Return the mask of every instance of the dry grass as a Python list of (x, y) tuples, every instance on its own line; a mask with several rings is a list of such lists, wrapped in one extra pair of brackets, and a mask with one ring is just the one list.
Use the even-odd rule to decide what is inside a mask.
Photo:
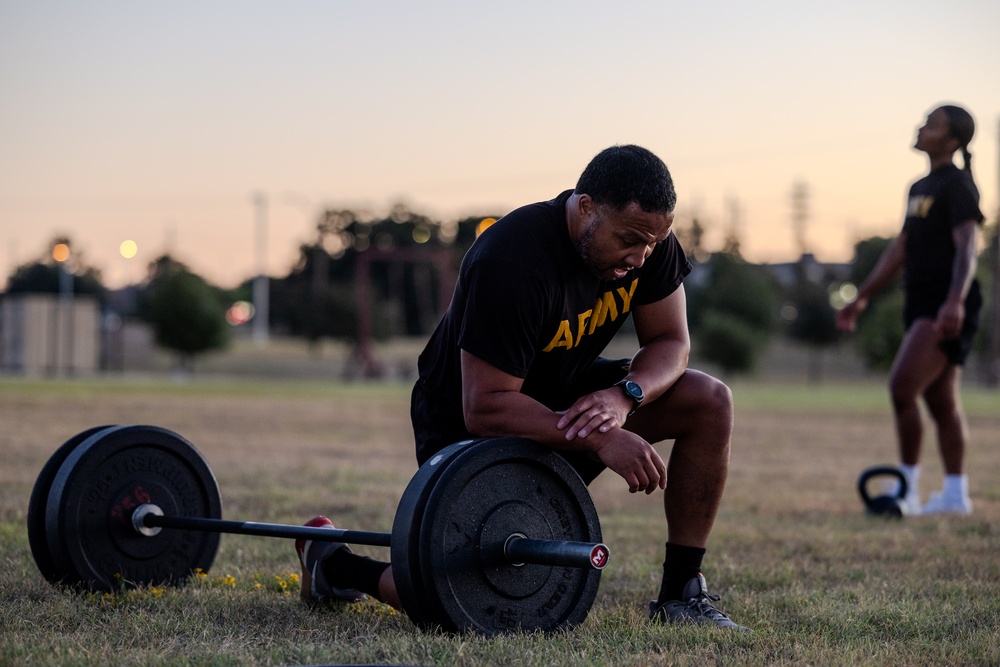
[[(180, 383), (165, 381), (0, 381), (0, 617), (0, 664), (278, 664), (336, 662), (447, 664), (1000, 664), (996, 627), (1000, 624), (1000, 459), (1000, 414), (994, 409), (996, 394), (967, 390), (972, 436), (969, 458), (975, 513), (971, 518), (917, 518), (891, 524), (863, 517), (853, 484), (863, 466), (895, 460), (885, 394), (877, 383), (810, 387), (736, 383), (738, 418), (729, 485), (705, 566), (709, 583), (733, 618), (754, 628), (750, 637), (690, 628), (651, 628), (643, 616), (645, 602), (656, 590), (663, 538), (662, 509), (656, 496), (631, 496), (618, 479), (605, 474), (591, 488), (613, 556), (589, 619), (574, 632), (554, 637), (453, 637), (422, 633), (380, 604), (367, 604), (346, 610), (307, 610), (292, 595), (296, 565), (288, 541), (226, 535), (212, 572), (183, 589), (151, 590), (109, 598), (76, 594), (50, 587), (38, 574), (28, 552), (24, 517), (35, 476), (55, 447), (73, 434), (97, 424), (146, 423), (171, 428), (195, 443), (211, 464), (222, 488), (226, 517), (296, 523), (320, 511), (351, 529), (389, 530), (397, 499), (415, 469), (408, 420), (408, 385), (196, 380)], [(936, 453), (928, 445), (923, 495), (941, 478)], [(362, 551), (385, 558), (385, 550), (360, 547)]]

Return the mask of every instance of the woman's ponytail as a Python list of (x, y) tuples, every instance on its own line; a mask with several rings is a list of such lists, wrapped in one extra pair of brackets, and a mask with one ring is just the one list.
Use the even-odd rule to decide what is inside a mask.
[(972, 154), (967, 150), (975, 132), (975, 123), (971, 114), (965, 109), (956, 105), (944, 105), (939, 108), (945, 112), (948, 122), (950, 135), (959, 141), (964, 161), (964, 170), (972, 176)]

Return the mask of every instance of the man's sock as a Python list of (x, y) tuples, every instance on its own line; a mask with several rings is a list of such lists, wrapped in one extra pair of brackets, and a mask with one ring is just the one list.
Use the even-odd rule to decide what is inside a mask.
[(341, 548), (337, 550), (322, 562), (321, 567), (328, 583), (332, 586), (343, 589), (356, 589), (378, 600), (383, 601), (379, 592), (379, 582), (382, 575), (389, 564), (350, 552), (348, 549)]
[(667, 541), (665, 559), (663, 565), (663, 578), (657, 602), (663, 602), (671, 600), (682, 600), (684, 588), (689, 581), (700, 573), (702, 561), (707, 549), (673, 544)]

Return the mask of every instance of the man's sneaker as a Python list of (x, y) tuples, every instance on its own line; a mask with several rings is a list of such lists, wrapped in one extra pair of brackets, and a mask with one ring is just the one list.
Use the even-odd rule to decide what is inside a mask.
[(714, 607), (711, 603), (720, 599), (719, 595), (709, 595), (706, 582), (703, 576), (700, 572), (696, 577), (689, 580), (683, 591), (683, 600), (666, 601), (661, 603), (650, 601), (650, 619), (655, 622), (666, 623), (689, 623), (712, 624), (718, 627), (749, 632), (750, 630), (733, 622), (723, 613)]
[[(326, 542), (299, 539), (295, 541), (295, 549), (302, 567), (301, 584), (301, 598), (308, 602), (336, 599), (351, 602), (359, 601), (366, 597), (362, 592), (352, 589), (343, 589), (332, 586), (328, 583), (321, 567), (322, 562), (337, 550), (342, 549), (350, 550), (346, 544), (339, 542)], [(305, 523), (304, 526), (334, 529), (334, 524), (325, 516), (317, 516)]]
[(923, 508), (923, 514), (951, 514), (970, 515), (972, 512), (972, 503), (968, 496), (963, 497), (954, 495), (947, 495), (942, 492), (936, 492), (931, 494), (930, 498)]

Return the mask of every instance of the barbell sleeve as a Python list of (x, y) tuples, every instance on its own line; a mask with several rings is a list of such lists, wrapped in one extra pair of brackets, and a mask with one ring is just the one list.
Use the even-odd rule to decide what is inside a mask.
[(532, 539), (516, 533), (508, 537), (504, 545), (504, 555), (509, 564), (518, 565), (527, 563), (601, 570), (606, 566), (609, 558), (609, 548), (602, 543), (590, 543), (566, 541)]

